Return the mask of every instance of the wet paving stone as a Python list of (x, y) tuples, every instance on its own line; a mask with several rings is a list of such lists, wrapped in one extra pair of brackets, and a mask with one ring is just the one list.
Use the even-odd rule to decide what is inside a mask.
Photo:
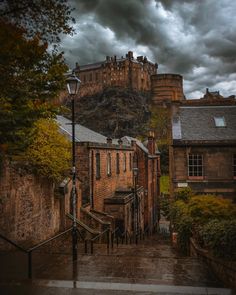
[[(169, 241), (161, 239), (157, 234), (149, 240), (143, 241), (137, 245), (119, 245), (107, 254), (106, 245), (95, 245), (94, 250), (95, 255), (78, 255), (78, 260), (73, 273), (71, 254), (65, 253), (64, 254), (42, 253), (37, 252), (33, 254), (33, 278), (43, 280), (52, 280), (63, 281), (75, 279), (76, 281), (90, 284), (94, 283), (109, 284), (120, 284), (151, 285), (155, 286), (159, 285), (172, 286), (188, 286), (194, 288), (203, 288), (198, 290), (205, 290), (204, 288), (218, 288), (223, 287), (222, 283), (216, 278), (203, 263), (196, 258), (184, 256), (180, 255), (176, 250), (172, 248)], [(27, 270), (27, 259), (18, 253), (0, 253), (0, 262), (3, 270), (0, 274), (0, 282), (9, 279), (16, 279), (21, 280), (26, 278)], [(100, 293), (103, 294), (119, 294), (119, 290), (110, 290), (109, 293)], [(140, 292), (136, 290), (136, 294), (152, 294), (140, 289)], [(57, 293), (60, 294), (75, 294), (70, 289), (69, 293)], [(90, 290), (92, 293), (87, 294), (101, 294)], [(77, 294), (86, 294), (86, 289), (82, 291), (85, 292)], [(124, 294), (129, 294), (129, 288)], [(41, 293), (44, 294), (54, 294), (52, 293)], [(105, 288), (103, 292), (108, 292)], [(83, 245), (80, 245), (82, 251)]]

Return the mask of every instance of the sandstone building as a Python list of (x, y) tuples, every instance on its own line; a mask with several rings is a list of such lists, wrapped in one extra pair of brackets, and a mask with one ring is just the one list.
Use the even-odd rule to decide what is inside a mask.
[(176, 189), (190, 186), (194, 192), (204, 194), (215, 194), (226, 197), (235, 198), (236, 192), (236, 105), (219, 104), (213, 105), (211, 101), (211, 105), (174, 105), (172, 108), (172, 142), (170, 146), (170, 179), (173, 193)]
[(119, 58), (115, 56), (111, 57), (107, 56), (104, 61), (86, 65), (80, 65), (76, 64), (76, 66), (74, 70), (75, 74), (79, 77), (82, 82), (80, 90), (80, 96), (91, 95), (100, 92), (107, 87), (117, 87), (128, 88), (139, 91), (150, 91), (151, 87), (151, 75), (156, 74), (157, 69), (158, 65), (149, 61), (146, 57), (139, 56), (135, 59), (131, 50), (123, 57)]
[(181, 102), (185, 100), (185, 97), (183, 91), (183, 78), (181, 75), (175, 74), (156, 74), (151, 76), (151, 88), (152, 102), (157, 105), (165, 104), (169, 104), (172, 102)]

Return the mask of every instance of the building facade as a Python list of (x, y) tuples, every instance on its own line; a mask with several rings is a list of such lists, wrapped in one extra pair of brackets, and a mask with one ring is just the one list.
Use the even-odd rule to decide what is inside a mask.
[(111, 57), (107, 56), (105, 61), (99, 62), (92, 64), (85, 65), (81, 65), (76, 64), (74, 71), (77, 76), (79, 76), (82, 82), (80, 90), (80, 96), (92, 95), (100, 92), (104, 89), (108, 87), (117, 87), (128, 88), (139, 91), (149, 91), (151, 88), (151, 75), (156, 74), (158, 65), (149, 61), (146, 57), (139, 56), (135, 59), (131, 50), (123, 57), (119, 58), (115, 56)]
[[(114, 218), (115, 227), (119, 227), (122, 232), (126, 232), (133, 233), (147, 228), (151, 231), (153, 230), (158, 221), (158, 204), (160, 168), (160, 157), (155, 148), (155, 144), (153, 136), (148, 137), (149, 148), (146, 148), (139, 140), (128, 137), (124, 137), (118, 140), (105, 137), (95, 132), (80, 125), (75, 125), (76, 143), (76, 157), (78, 176), (81, 184), (80, 185), (83, 212), (84, 214), (86, 210), (93, 214), (107, 214)], [(69, 120), (62, 117), (57, 117), (62, 131), (70, 137), (70, 131)], [(137, 175), (134, 172), (134, 168), (138, 168)], [(81, 219), (85, 215), (80, 215)]]
[(235, 198), (236, 194), (236, 105), (214, 105), (209, 105), (188, 106), (172, 106), (172, 143), (170, 147), (170, 173), (172, 193), (178, 188), (191, 187), (194, 192), (200, 194), (215, 194), (231, 198)]

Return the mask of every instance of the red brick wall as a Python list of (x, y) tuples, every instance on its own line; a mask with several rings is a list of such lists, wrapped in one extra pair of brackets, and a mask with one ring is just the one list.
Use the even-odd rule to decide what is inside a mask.
[[(129, 167), (129, 153), (134, 153), (130, 151), (121, 150), (99, 149), (94, 149), (90, 151), (90, 155), (92, 154), (91, 151), (93, 151), (95, 155), (98, 151), (100, 154), (100, 158), (101, 168), (100, 172), (101, 176), (100, 179), (96, 179), (96, 173), (94, 173), (93, 181), (94, 181), (94, 208), (98, 210), (104, 210), (104, 199), (112, 196), (117, 189), (126, 189), (132, 187), (132, 172)], [(111, 174), (109, 177), (107, 174), (107, 155), (109, 152), (111, 155)], [(116, 169), (116, 156), (117, 152), (119, 154), (120, 164), (120, 172), (121, 173), (117, 174)], [(124, 156), (123, 158), (124, 152), (126, 155), (126, 172), (123, 168), (124, 162)], [(93, 166), (94, 172), (96, 171), (96, 161), (94, 161)]]

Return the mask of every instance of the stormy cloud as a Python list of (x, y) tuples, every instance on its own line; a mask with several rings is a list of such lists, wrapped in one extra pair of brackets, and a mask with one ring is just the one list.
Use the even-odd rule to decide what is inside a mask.
[(150, 60), (159, 64), (158, 73), (177, 73), (183, 75), (185, 95), (189, 98), (200, 98), (207, 87), (211, 90), (219, 90), (225, 96), (236, 94), (236, 22), (235, 18), (236, 10), (236, 2), (231, 0), (223, 0), (219, 1), (211, 0), (198, 1), (194, 0), (94, 0), (71, 0), (71, 5), (75, 8), (74, 15), (77, 21), (75, 27), (76, 35), (64, 37), (61, 48), (65, 53), (66, 60), (71, 68), (75, 63), (84, 64), (104, 60), (106, 55), (113, 55), (122, 56), (129, 50), (133, 51), (135, 55), (145, 55)]

